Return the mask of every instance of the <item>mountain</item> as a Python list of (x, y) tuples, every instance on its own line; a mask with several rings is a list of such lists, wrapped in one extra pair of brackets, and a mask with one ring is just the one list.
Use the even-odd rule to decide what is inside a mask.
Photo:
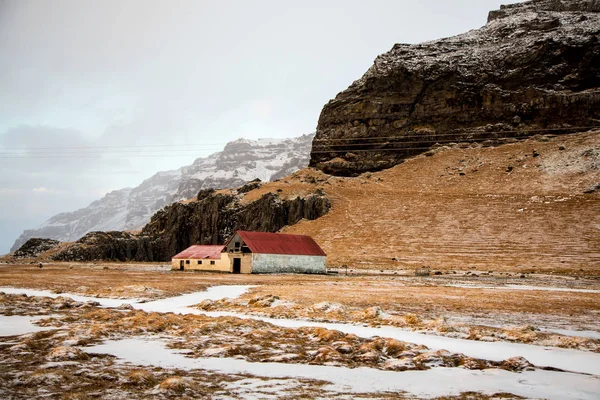
[[(327, 262), (330, 267), (348, 266), (352, 269), (391, 270), (428, 266), (438, 270), (469, 270), (474, 279), (490, 272), (550, 273), (594, 275), (600, 267), (600, 218), (600, 129), (571, 135), (537, 135), (521, 141), (490, 147), (477, 143), (466, 147), (447, 145), (436, 148), (433, 153), (415, 156), (392, 168), (355, 177), (339, 177), (311, 168), (305, 168), (277, 181), (263, 184), (248, 184), (238, 190), (203, 191), (192, 201), (174, 203), (157, 212), (139, 234), (124, 232), (91, 232), (75, 243), (66, 244), (43, 255), (47, 259), (63, 261), (119, 260), (164, 261), (191, 244), (222, 244), (237, 229), (303, 234), (312, 236), (327, 254)], [(21, 250), (26, 254), (35, 253), (40, 244), (32, 241)]]
[(491, 145), (505, 142), (507, 138), (521, 138), (540, 133), (566, 133), (584, 131), (600, 125), (600, 2), (596, 0), (535, 0), (506, 6), (489, 13), (487, 24), (482, 28), (452, 37), (413, 45), (397, 44), (388, 52), (377, 57), (373, 65), (363, 76), (325, 105), (319, 119), (310, 165), (329, 173), (352, 176), (391, 167), (414, 155), (428, 151), (435, 144), (485, 142)]
[(299, 137), (287, 139), (264, 139), (254, 140), (240, 139), (228, 143), (223, 150), (206, 157), (196, 159), (192, 164), (172, 171), (159, 172), (134, 188), (127, 188), (111, 192), (101, 199), (93, 202), (89, 206), (73, 212), (62, 213), (52, 217), (36, 229), (24, 231), (11, 248), (11, 252), (15, 251), (30, 238), (48, 238), (66, 242), (74, 241), (93, 231), (138, 230), (148, 223), (153, 214), (165, 206), (177, 201), (194, 197), (200, 190), (210, 188), (216, 189), (237, 187), (257, 178), (263, 181), (277, 180), (307, 165), (313, 134), (308, 134)]
[[(259, 196), (254, 195), (262, 184), (258, 182), (253, 182), (240, 188), (231, 190), (202, 190), (195, 199), (187, 202), (176, 202), (158, 211), (140, 233), (118, 232), (90, 232), (76, 242), (68, 244), (52, 254), (50, 259), (60, 261), (84, 261), (101, 260), (124, 261), (168, 261), (175, 254), (194, 244), (223, 244), (236, 230), (246, 230), (266, 232), (275, 232), (286, 226), (295, 224), (302, 220), (314, 220), (328, 213), (331, 206), (326, 196), (320, 191), (287, 193), (283, 194), (269, 192)], [(31, 238), (17, 251), (27, 255), (33, 253), (41, 246)]]

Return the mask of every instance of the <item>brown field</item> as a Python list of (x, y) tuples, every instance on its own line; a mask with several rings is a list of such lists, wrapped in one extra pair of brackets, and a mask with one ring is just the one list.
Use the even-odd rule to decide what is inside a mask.
[[(89, 354), (78, 349), (108, 340), (133, 338), (142, 336), (165, 339), (169, 347), (186, 351), (189, 357), (233, 357), (255, 362), (275, 362), (374, 368), (387, 371), (421, 370), (442, 366), (476, 369), (506, 369), (515, 373), (532, 367), (526, 360), (518, 358), (492, 362), (387, 338), (363, 338), (324, 328), (282, 328), (266, 322), (229, 317), (146, 312), (125, 307), (107, 309), (61, 297), (55, 299), (0, 294), (0, 315), (48, 315), (37, 323), (51, 330), (5, 338), (0, 343), (0, 396), (7, 398), (37, 397), (41, 390), (54, 398), (78, 399), (105, 396), (116, 398), (196, 398), (266, 396), (277, 386), (278, 398), (303, 398), (330, 397), (324, 382), (304, 379), (270, 380), (245, 374), (224, 374), (200, 370), (184, 371), (158, 367), (146, 368), (117, 362), (113, 356)], [(375, 326), (386, 325), (475, 340), (516, 342), (600, 352), (600, 340), (554, 334), (538, 329), (542, 327), (600, 330), (600, 293), (553, 291), (541, 290), (549, 288), (600, 290), (600, 280), (564, 276), (493, 273), (449, 273), (427, 277), (411, 277), (412, 270), (398, 271), (394, 274), (272, 275), (238, 275), (160, 270), (158, 265), (105, 263), (91, 264), (61, 263), (44, 265), (22, 264), (0, 264), (0, 286), (41, 289), (103, 297), (156, 299), (201, 290), (214, 285), (255, 285), (250, 291), (236, 299), (206, 300), (197, 306), (208, 311), (230, 311), (280, 318), (303, 318), (318, 321), (351, 322)], [(482, 286), (525, 285), (539, 286), (540, 290), (465, 289), (447, 284), (478, 284)], [(401, 393), (348, 393), (345, 398), (414, 398)], [(479, 393), (463, 393), (439, 399), (519, 398), (506, 393), (490, 396)], [(246, 381), (253, 385), (245, 389)]]
[(404, 275), (351, 275), (337, 274), (324, 276), (314, 275), (239, 275), (195, 272), (159, 271), (149, 264), (101, 264), (95, 265), (70, 263), (66, 264), (47, 264), (41, 269), (36, 265), (0, 265), (0, 287), (7, 286), (50, 290), (96, 296), (123, 298), (131, 297), (153, 299), (204, 290), (208, 286), (236, 284), (257, 285), (241, 297), (242, 303), (257, 297), (274, 296), (293, 305), (293, 310), (282, 308), (267, 310), (270, 315), (290, 313), (314, 319), (324, 314), (320, 311), (312, 312), (312, 305), (325, 302), (342, 304), (351, 314), (338, 320), (355, 320), (363, 318), (364, 310), (374, 306), (380, 307), (387, 314), (398, 315), (415, 314), (425, 321), (458, 316), (475, 320), (492, 320), (501, 314), (512, 325), (531, 325), (538, 321), (559, 326), (577, 326), (581, 329), (600, 329), (600, 293), (536, 290), (501, 290), (453, 287), (445, 285), (460, 284), (487, 286), (522, 285), (538, 286), (542, 289), (558, 287), (579, 290), (600, 290), (600, 280), (548, 275), (508, 275), (497, 273), (475, 276), (461, 273), (418, 277), (410, 276), (411, 270), (404, 271)]
[[(362, 339), (353, 335), (322, 328), (280, 328), (264, 322), (227, 317), (149, 313), (126, 308), (104, 309), (90, 303), (80, 303), (61, 296), (55, 299), (0, 294), (0, 315), (45, 315), (37, 324), (51, 330), (25, 335), (6, 338), (0, 344), (0, 393), (7, 398), (36, 397), (41, 391), (54, 397), (78, 399), (102, 396), (117, 398), (177, 397), (206, 398), (228, 394), (240, 397), (261, 395), (260, 388), (244, 392), (241, 382), (262, 380), (250, 375), (229, 375), (203, 371), (174, 371), (158, 367), (149, 369), (115, 362), (113, 357), (82, 352), (77, 346), (87, 346), (107, 340), (149, 335), (169, 339), (171, 347), (189, 350), (192, 357), (239, 357), (252, 362), (269, 361), (372, 368), (395, 371), (428, 369), (434, 366), (459, 366), (470, 369), (495, 368), (517, 371), (532, 367), (520, 359), (492, 362), (443, 351), (431, 351), (427, 347), (385, 338)], [(0, 265), (0, 286), (46, 289), (92, 296), (159, 298), (203, 289), (209, 286), (228, 284), (251, 284), (257, 286), (237, 302), (225, 301), (221, 310), (243, 309), (245, 313), (261, 312), (275, 300), (271, 293), (296, 306), (286, 311), (294, 316), (321, 319), (326, 314), (310, 315), (301, 312), (317, 302), (340, 302), (350, 311), (344, 321), (351, 321), (353, 315), (363, 313), (364, 321), (375, 325), (388, 322), (367, 314), (374, 304), (399, 314), (418, 292), (424, 298), (431, 296), (431, 280), (379, 276), (239, 275), (161, 271), (148, 264), (95, 264), (70, 264), (38, 265)], [(309, 398), (329, 396), (323, 389), (325, 382), (290, 378), (281, 389), (279, 398)], [(350, 393), (351, 398), (409, 398), (400, 393)], [(516, 398), (507, 394), (489, 396), (477, 393), (465, 393), (442, 399), (461, 399)], [(456, 296), (455, 288), (442, 288), (434, 299)], [(265, 397), (277, 382), (265, 380)], [(581, 342), (566, 347), (590, 348), (590, 343)], [(586, 299), (583, 295), (570, 305), (575, 308)], [(215, 302), (205, 301), (200, 306), (210, 309)], [(415, 320), (422, 321), (421, 315), (414, 314)]]

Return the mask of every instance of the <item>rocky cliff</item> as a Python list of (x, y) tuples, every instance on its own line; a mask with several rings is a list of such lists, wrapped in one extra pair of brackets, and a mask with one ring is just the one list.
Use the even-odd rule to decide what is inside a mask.
[(54, 249), (59, 246), (60, 242), (52, 239), (31, 238), (24, 244), (12, 255), (16, 258), (34, 258), (39, 256), (45, 252)]
[(131, 230), (139, 230), (147, 223), (155, 212), (167, 205), (182, 199), (192, 198), (199, 190), (207, 188), (234, 188), (256, 178), (266, 181), (278, 179), (307, 166), (313, 134), (289, 139), (267, 139), (251, 140), (241, 139), (228, 143), (222, 151), (203, 158), (196, 159), (193, 164), (176, 170), (159, 172), (135, 188), (126, 188), (109, 193), (103, 198), (94, 202), (87, 207), (73, 212), (61, 213), (49, 219), (37, 229), (26, 230), (15, 242), (10, 251), (15, 251), (30, 238), (50, 238), (67, 242), (77, 240), (89, 232), (96, 231)]
[(519, 138), (539, 133), (566, 133), (582, 131), (584, 127), (600, 125), (600, 0), (534, 0), (529, 2), (510, 5), (489, 13), (488, 22), (484, 27), (454, 37), (413, 45), (397, 44), (388, 52), (376, 58), (374, 64), (363, 76), (324, 107), (319, 119), (310, 164), (326, 172), (342, 175), (356, 175), (362, 172), (389, 168), (416, 154), (427, 151), (436, 144), (488, 141), (488, 145), (501, 142), (506, 138)]
[(222, 244), (238, 229), (269, 232), (275, 232), (288, 225), (292, 225), (303, 219), (313, 220), (327, 213), (330, 207), (329, 200), (319, 191), (308, 195), (283, 198), (276, 193), (266, 193), (254, 201), (244, 202), (245, 190), (258, 187), (258, 181), (228, 193), (216, 193), (212, 190), (201, 190), (196, 201), (172, 204), (157, 212), (139, 234), (133, 234), (126, 232), (93, 232), (89, 233), (72, 245), (56, 254), (53, 259), (63, 261), (111, 260), (120, 261), (132, 260), (137, 261), (169, 261), (173, 255), (194, 244)]

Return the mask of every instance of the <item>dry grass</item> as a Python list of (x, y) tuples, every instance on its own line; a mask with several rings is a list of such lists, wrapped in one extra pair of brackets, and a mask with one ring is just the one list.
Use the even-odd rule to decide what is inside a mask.
[(178, 394), (183, 394), (187, 390), (193, 391), (196, 386), (192, 380), (178, 376), (174, 376), (166, 379), (161, 382), (159, 386), (160, 389), (174, 392)]
[[(280, 181), (266, 184), (246, 195), (245, 201), (250, 201), (268, 192), (277, 192), (286, 197), (308, 193), (318, 188), (323, 190), (334, 205), (328, 214), (314, 221), (305, 221), (287, 228), (285, 232), (311, 235), (327, 252), (329, 266), (349, 265), (352, 269), (375, 269), (394, 270), (428, 265), (439, 270), (466, 270), (474, 266), (487, 269), (524, 272), (529, 271), (597, 275), (600, 268), (600, 237), (598, 233), (600, 198), (599, 193), (583, 194), (586, 189), (600, 182), (599, 160), (581, 155), (592, 149), (600, 149), (600, 135), (595, 132), (539, 140), (533, 139), (493, 148), (446, 149), (431, 157), (417, 156), (391, 169), (354, 178), (331, 177), (310, 169), (302, 170)], [(532, 157), (534, 149), (540, 156)]]
[[(292, 284), (282, 283), (256, 287), (240, 298), (249, 301), (255, 297), (276, 296), (282, 300), (292, 302), (298, 308), (303, 308), (306, 315), (323, 315), (323, 311), (314, 309), (314, 305), (322, 302), (331, 303), (341, 303), (344, 307), (365, 310), (377, 304), (383, 311), (404, 315), (407, 324), (418, 324), (418, 317), (409, 314), (436, 314), (443, 315), (448, 312), (473, 313), (481, 314), (499, 312), (509, 312), (566, 315), (580, 315), (600, 313), (599, 293), (524, 290), (503, 290), (432, 286), (411, 286), (411, 282), (397, 282), (393, 280), (373, 280), (362, 278), (351, 278), (345, 279), (337, 278), (330, 281)], [(333, 317), (336, 313), (324, 313)], [(285, 307), (280, 311), (285, 312)]]
[[(346, 279), (336, 278), (328, 282), (316, 281), (293, 284), (280, 282), (254, 288), (248, 293), (235, 300), (205, 301), (199, 306), (206, 310), (225, 310), (262, 315), (277, 318), (302, 318), (319, 321), (336, 322), (368, 323), (373, 326), (390, 325), (477, 340), (499, 340), (600, 351), (600, 341), (588, 338), (578, 338), (540, 332), (534, 325), (550, 320), (554, 323), (561, 321), (562, 325), (580, 326), (584, 329), (599, 329), (596, 316), (600, 313), (600, 293), (524, 290), (470, 289), (457, 287), (409, 286), (410, 281), (401, 283), (390, 279), (369, 279), (352, 277)], [(507, 319), (530, 324), (521, 327), (504, 329), (465, 322), (449, 322), (448, 315), (484, 319), (497, 326)], [(265, 300), (277, 298), (277, 303)], [(255, 307), (259, 302), (265, 306)], [(332, 335), (330, 341), (338, 340)], [(510, 326), (515, 322), (507, 322)]]
[(140, 386), (144, 386), (153, 385), (156, 383), (156, 379), (154, 375), (151, 371), (144, 369), (135, 369), (130, 371), (126, 378), (126, 382), (133, 385)]
[[(244, 275), (219, 274), (204, 272), (155, 271), (154, 264), (141, 263), (137, 264), (107, 263), (90, 264), (86, 263), (50, 263), (39, 269), (37, 265), (15, 263), (17, 264), (0, 265), (0, 287), (5, 286), (50, 290), (56, 293), (66, 292), (94, 296), (120, 298), (143, 298), (152, 299), (169, 297), (185, 293), (205, 290), (207, 286), (222, 285), (268, 285), (280, 282), (316, 282), (329, 280), (328, 276), (310, 275)], [(130, 267), (136, 267), (133, 271)]]

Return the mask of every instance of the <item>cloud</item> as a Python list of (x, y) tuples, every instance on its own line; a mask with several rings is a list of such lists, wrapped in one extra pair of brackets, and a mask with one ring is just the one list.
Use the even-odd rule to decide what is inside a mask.
[(21, 195), (24, 191), (20, 189), (0, 187), (0, 196), (14, 196)]
[(32, 188), (32, 192), (36, 194), (55, 194), (62, 193), (65, 192), (57, 189), (42, 187)]
[(130, 177), (125, 174), (113, 174), (111, 170), (124, 171), (132, 169), (127, 160), (109, 157), (105, 148), (100, 148), (96, 142), (77, 130), (44, 126), (22, 125), (0, 133), (0, 217), (6, 218), (20, 215), (35, 216), (40, 219), (39, 223), (56, 213), (72, 210), (85, 206), (97, 198), (97, 189), (105, 187), (119, 188), (125, 186), (123, 181), (128, 181)]
[(254, 115), (264, 119), (269, 118), (272, 113), (273, 109), (273, 108), (270, 102), (266, 101), (258, 100), (256, 100), (251, 103), (251, 108), (252, 112)]

